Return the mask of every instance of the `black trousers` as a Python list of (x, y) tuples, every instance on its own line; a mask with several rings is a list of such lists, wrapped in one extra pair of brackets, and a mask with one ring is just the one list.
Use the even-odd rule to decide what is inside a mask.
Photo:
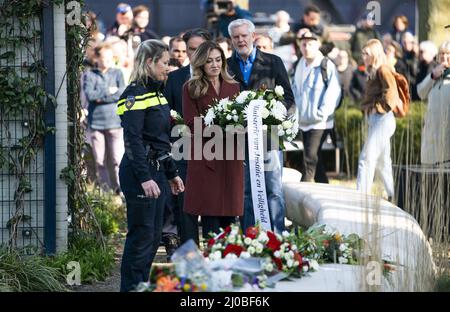
[(160, 195), (157, 199), (145, 198), (143, 190), (139, 182), (134, 175), (130, 160), (124, 157), (121, 163), (119, 173), (120, 184), (126, 199), (127, 209), (127, 220), (128, 230), (122, 259), (121, 270), (121, 284), (120, 291), (125, 292), (133, 290), (141, 282), (147, 282), (149, 279), (149, 273), (161, 239), (165, 201), (170, 192), (167, 187), (167, 179), (163, 171), (157, 171), (155, 167), (151, 167), (151, 172), (153, 180), (157, 183), (161, 191)]
[(208, 239), (211, 232), (217, 234), (220, 232), (220, 228), (224, 229), (232, 223), (234, 223), (236, 219), (236, 217), (230, 216), (203, 216), (201, 217), (202, 225), (202, 234), (204, 239)]
[[(181, 244), (182, 244), (190, 239), (193, 239), (199, 245), (199, 230), (198, 217), (184, 212), (183, 210), (184, 200), (184, 193), (179, 193), (181, 194), (175, 196), (174, 207), (179, 238), (180, 237)], [(181, 160), (177, 162), (177, 167), (179, 171), (180, 178), (182, 179), (184, 183), (186, 182), (187, 168), (187, 160)]]
[(321, 149), (322, 145), (325, 140), (329, 130), (314, 130), (302, 131), (303, 142), (304, 150), (304, 172), (302, 177), (302, 181), (309, 182), (329, 183), (328, 179), (326, 175), (326, 171), (323, 163)]

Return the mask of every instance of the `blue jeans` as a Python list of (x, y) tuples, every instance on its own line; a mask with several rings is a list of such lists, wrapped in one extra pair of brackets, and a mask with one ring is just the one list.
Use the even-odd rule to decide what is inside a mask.
[[(282, 187), (280, 157), (279, 151), (273, 150), (268, 152), (265, 156), (264, 162), (268, 171), (264, 170), (265, 178), (265, 182), (266, 190), (269, 212), (272, 228), (275, 232), (280, 233), (284, 230), (285, 206), (285, 202)], [(248, 153), (246, 150), (246, 155), (244, 163), (244, 176), (245, 182), (244, 205), (244, 214), (241, 218), (241, 226), (244, 232), (249, 227), (255, 225), (255, 221), (252, 198), (251, 187), (250, 172), (248, 162)]]
[(127, 220), (128, 230), (122, 259), (121, 270), (121, 284), (120, 291), (125, 292), (133, 290), (141, 282), (148, 282), (150, 269), (160, 243), (162, 231), (165, 201), (168, 195), (170, 196), (166, 177), (163, 171), (156, 171), (155, 167), (150, 167), (153, 180), (157, 183), (161, 191), (160, 195), (157, 199), (141, 198), (144, 193), (140, 184), (134, 175), (131, 166), (130, 161), (125, 156), (121, 164), (119, 174), (120, 182), (125, 196), (127, 207)]
[(357, 183), (357, 189), (366, 194), (370, 194), (371, 192), (375, 171), (379, 172), (383, 181), (388, 197), (392, 197), (394, 194), (394, 184), (393, 180), (390, 140), (396, 129), (396, 123), (394, 115), (391, 111), (390, 113), (382, 114), (373, 113), (368, 116), (368, 132), (366, 141), (359, 157)]

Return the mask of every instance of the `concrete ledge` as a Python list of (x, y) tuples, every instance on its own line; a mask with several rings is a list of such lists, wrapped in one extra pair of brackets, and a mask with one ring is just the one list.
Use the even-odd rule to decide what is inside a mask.
[[(394, 282), (392, 288), (385, 283), (377, 289), (387, 291), (424, 291), (431, 290), (435, 269), (430, 246), (419, 225), (412, 216), (390, 203), (378, 197), (362, 194), (355, 190), (343, 187), (325, 184), (298, 182), (297, 177), (293, 178), (294, 172), (283, 169), (283, 175), (287, 177), (282, 179), (286, 202), (286, 217), (295, 224), (308, 228), (314, 224), (326, 224), (346, 235), (355, 233), (367, 241), (371, 248), (371, 254), (400, 264), (399, 271), (393, 274)], [(356, 266), (350, 270), (341, 265), (337, 265), (336, 270), (341, 266), (342, 280), (347, 288), (358, 290), (368, 290), (365, 280), (367, 274), (359, 274), (357, 278), (347, 276), (350, 271), (354, 273)], [(310, 281), (314, 283), (327, 278), (318, 272), (311, 274)], [(330, 278), (323, 290), (340, 285), (336, 279)], [(299, 281), (299, 286), (304, 282)]]

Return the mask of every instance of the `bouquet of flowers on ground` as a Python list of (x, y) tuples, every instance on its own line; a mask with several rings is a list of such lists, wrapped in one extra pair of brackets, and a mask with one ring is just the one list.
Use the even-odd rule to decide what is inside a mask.
[(253, 100), (264, 100), (266, 104), (262, 110), (263, 128), (270, 135), (275, 135), (279, 137), (280, 141), (280, 146), (284, 148), (283, 141), (291, 142), (297, 135), (299, 128), (298, 122), (295, 116), (288, 116), (286, 108), (283, 103), (284, 89), (280, 86), (276, 86), (273, 90), (262, 88), (256, 91), (242, 91), (233, 99), (226, 98), (219, 101), (216, 100), (207, 111), (204, 117), (205, 126), (218, 125), (224, 129), (228, 126), (241, 126), (245, 128), (247, 125), (247, 115), (246, 110), (249, 104)]
[(361, 257), (362, 251), (364, 244), (364, 240), (360, 238), (357, 234), (344, 235), (336, 231), (325, 225), (317, 225), (310, 228), (304, 233), (300, 232), (298, 236), (298, 242), (299, 246), (304, 252), (304, 254), (320, 262), (325, 263), (358, 264)]
[(314, 269), (307, 260), (303, 258), (294, 242), (296, 234), (285, 231), (282, 235), (276, 234), (270, 231), (264, 231), (259, 226), (249, 227), (244, 235), (238, 225), (231, 225), (225, 229), (219, 234), (209, 239), (203, 255), (211, 260), (226, 259), (245, 258), (255, 257), (263, 259), (263, 269), (268, 276), (278, 271), (283, 272), (288, 276), (300, 277), (311, 269)]
[(173, 264), (165, 264), (161, 265), (156, 265), (152, 267), (150, 274), (150, 282), (140, 283), (136, 288), (135, 292), (199, 292), (207, 290), (206, 285), (202, 283), (198, 285), (188, 278), (178, 276)]

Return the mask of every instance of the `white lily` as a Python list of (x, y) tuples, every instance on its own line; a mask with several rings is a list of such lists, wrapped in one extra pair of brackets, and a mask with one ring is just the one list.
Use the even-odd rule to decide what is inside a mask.
[(213, 124), (216, 117), (216, 116), (213, 109), (209, 109), (207, 112), (206, 116), (204, 118), (204, 122), (206, 126), (209, 126)]

